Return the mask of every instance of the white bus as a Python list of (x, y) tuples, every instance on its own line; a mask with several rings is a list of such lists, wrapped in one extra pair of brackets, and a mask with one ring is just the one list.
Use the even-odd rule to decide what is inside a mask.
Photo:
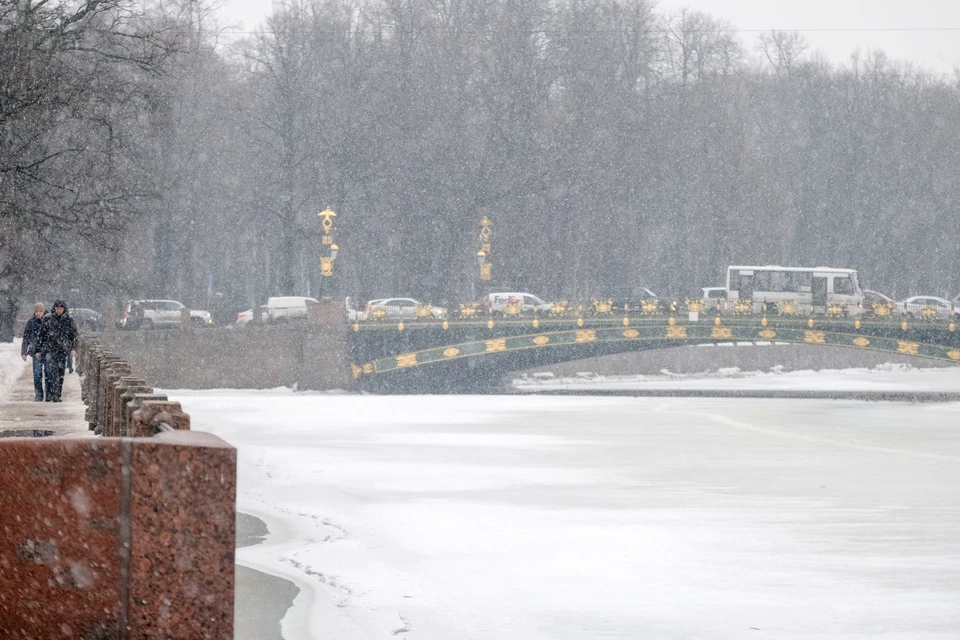
[(798, 309), (822, 312), (829, 302), (847, 305), (847, 311), (851, 316), (860, 312), (864, 298), (859, 284), (856, 270), (824, 267), (804, 268), (773, 266), (730, 266), (727, 271), (726, 290), (728, 300), (748, 299), (762, 303), (796, 302)]

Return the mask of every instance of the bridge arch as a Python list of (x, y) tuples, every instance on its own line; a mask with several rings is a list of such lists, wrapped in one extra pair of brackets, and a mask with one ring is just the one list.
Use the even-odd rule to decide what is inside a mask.
[(722, 325), (707, 323), (671, 323), (665, 318), (662, 324), (556, 327), (539, 331), (527, 330), (506, 335), (477, 336), (467, 340), (449, 341), (438, 340), (440, 344), (379, 357), (352, 366), (353, 374), (361, 386), (376, 390), (431, 391), (454, 390), (488, 385), (502, 373), (586, 358), (627, 352), (736, 341), (792, 343), (875, 351), (939, 360), (948, 363), (960, 363), (960, 346), (952, 340), (942, 342), (920, 341), (923, 333), (911, 336), (887, 332), (860, 331), (851, 326), (775, 326), (765, 323)]

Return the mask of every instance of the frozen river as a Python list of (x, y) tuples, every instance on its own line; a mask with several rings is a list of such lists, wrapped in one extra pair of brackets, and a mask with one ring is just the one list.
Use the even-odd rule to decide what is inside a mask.
[(388, 397), (224, 391), (170, 393), (191, 412), (195, 428), (216, 433), (239, 448), (239, 509), (265, 519), (271, 532), (264, 544), (237, 550), (239, 563), (293, 580), (302, 590), (282, 623), (285, 637), (460, 639), (709, 638), (960, 638), (960, 404), (899, 404), (844, 401), (484, 396)]

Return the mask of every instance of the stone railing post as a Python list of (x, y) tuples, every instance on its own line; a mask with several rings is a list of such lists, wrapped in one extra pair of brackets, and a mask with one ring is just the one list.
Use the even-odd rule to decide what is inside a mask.
[(121, 377), (130, 376), (132, 372), (130, 365), (122, 361), (116, 361), (108, 364), (101, 374), (100, 390), (97, 400), (97, 407), (96, 420), (97, 428), (102, 433), (106, 427), (107, 417), (111, 412), (111, 407), (109, 402), (112, 397), (112, 388)]
[(129, 429), (130, 437), (150, 437), (162, 431), (173, 430), (190, 430), (190, 420), (189, 415), (183, 412), (179, 402), (175, 402), (159, 400), (142, 400), (138, 409), (131, 414), (132, 422)]
[(105, 427), (103, 435), (114, 437), (119, 436), (126, 436), (127, 434), (122, 432), (122, 426), (120, 418), (121, 414), (119, 405), (121, 397), (129, 388), (134, 387), (138, 389), (147, 389), (145, 380), (131, 376), (126, 376), (120, 378), (112, 388), (109, 400)]
[(152, 401), (167, 402), (168, 398), (165, 394), (143, 393), (137, 393), (128, 401), (124, 409), (124, 416), (123, 421), (125, 433), (131, 433), (133, 429), (133, 414), (139, 410), (143, 402)]

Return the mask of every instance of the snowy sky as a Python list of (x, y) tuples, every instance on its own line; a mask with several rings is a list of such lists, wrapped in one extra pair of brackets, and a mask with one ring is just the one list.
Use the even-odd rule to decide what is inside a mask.
[[(893, 59), (910, 60), (939, 73), (951, 73), (960, 62), (960, 0), (769, 0), (658, 0), (658, 9), (662, 12), (673, 11), (685, 7), (706, 12), (729, 21), (738, 27), (749, 45), (756, 33), (773, 29), (802, 31), (814, 50), (821, 50), (834, 62), (846, 61), (854, 50), (882, 49)], [(227, 0), (223, 13), (224, 21), (231, 24), (242, 23), (242, 29), (253, 29), (269, 11), (272, 0)]]

